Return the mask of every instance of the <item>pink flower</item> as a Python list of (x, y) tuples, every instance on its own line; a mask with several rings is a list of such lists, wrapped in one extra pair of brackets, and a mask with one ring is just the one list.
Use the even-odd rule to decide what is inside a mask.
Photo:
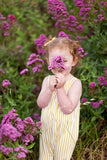
[(79, 30), (83, 32), (84, 30), (84, 28), (82, 24), (81, 24), (76, 28)]
[(101, 13), (100, 15), (99, 13), (98, 17), (99, 21), (102, 21), (104, 18)]
[(84, 97), (83, 99), (82, 97), (82, 103), (86, 102), (87, 100), (88, 99)]
[(19, 152), (18, 155), (15, 156), (19, 159), (26, 158), (26, 154), (23, 152)]
[(96, 19), (94, 19), (94, 23), (97, 23), (98, 20)]
[(100, 99), (99, 104), (103, 104), (103, 100), (101, 100)]
[(98, 108), (99, 106), (99, 102), (91, 102), (91, 104), (94, 108)]
[(4, 81), (3, 79), (2, 86), (6, 88), (8, 85), (11, 85), (10, 81), (6, 79)]
[(61, 68), (66, 69), (64, 65), (64, 61), (62, 57), (61, 56), (58, 56), (54, 57), (54, 58), (51, 62), (51, 63), (48, 67), (49, 70), (51, 70), (55, 68)]
[(41, 127), (42, 123), (43, 122), (40, 121), (36, 122), (36, 126)]
[(19, 50), (19, 53), (22, 53), (22, 50)]
[(97, 13), (98, 11), (99, 10), (95, 10), (94, 13)]
[(17, 48), (18, 49), (22, 48), (22, 46), (20, 45), (18, 45)]
[(92, 88), (96, 86), (96, 83), (95, 82), (91, 82), (90, 84), (90, 88)]
[(29, 71), (26, 67), (25, 69), (23, 69), (20, 73), (20, 75), (24, 74)]
[(107, 80), (104, 80), (103, 83), (104, 86), (107, 86)]
[(87, 51), (85, 54), (84, 52), (84, 56), (87, 56), (88, 55)]
[(80, 57), (83, 58), (85, 56), (81, 54)]
[(97, 80), (101, 82), (102, 82), (106, 79), (102, 76), (100, 76)]

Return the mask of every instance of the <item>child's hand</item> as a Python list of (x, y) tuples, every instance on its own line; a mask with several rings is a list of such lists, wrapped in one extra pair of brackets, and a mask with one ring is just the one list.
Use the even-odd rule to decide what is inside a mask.
[(64, 75), (60, 73), (59, 73), (55, 75), (57, 83), (56, 89), (61, 88), (63, 85), (64, 87), (64, 85), (66, 81)]
[(53, 92), (54, 91), (56, 86), (57, 86), (57, 81), (55, 76), (51, 76), (49, 83), (49, 89)]

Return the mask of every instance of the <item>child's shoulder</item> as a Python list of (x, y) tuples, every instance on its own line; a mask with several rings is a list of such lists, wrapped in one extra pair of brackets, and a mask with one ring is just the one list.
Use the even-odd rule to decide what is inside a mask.
[(82, 84), (81, 80), (74, 76), (72, 76), (74, 79), (73, 85), (74, 83), (77, 84), (82, 85)]
[(48, 76), (44, 77), (42, 84), (43, 85), (48, 85), (49, 81), (49, 78), (53, 75), (46, 75)]

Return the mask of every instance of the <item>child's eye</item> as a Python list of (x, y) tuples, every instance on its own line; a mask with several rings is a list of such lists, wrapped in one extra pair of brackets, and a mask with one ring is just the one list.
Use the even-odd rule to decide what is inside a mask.
[(67, 62), (67, 60), (64, 60), (64, 62)]

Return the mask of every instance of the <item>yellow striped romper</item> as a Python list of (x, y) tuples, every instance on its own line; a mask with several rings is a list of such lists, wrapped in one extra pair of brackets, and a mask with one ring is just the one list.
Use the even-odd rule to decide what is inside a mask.
[[(52, 95), (51, 99), (47, 107), (43, 108), (41, 114), (42, 129), (42, 133), (40, 135), (40, 145), (39, 152), (40, 152), (39, 156), (39, 160), (70, 160), (71, 157), (73, 152), (78, 138), (79, 128), (79, 124), (80, 106), (80, 100), (74, 111), (70, 114), (64, 114), (61, 110), (59, 106), (57, 97), (56, 92), (55, 90), (52, 94)], [(64, 88), (66, 92), (66, 95), (73, 83), (76, 79), (77, 78), (73, 77), (65, 83)], [(50, 75), (48, 78), (48, 85), (49, 83), (49, 79)]]

